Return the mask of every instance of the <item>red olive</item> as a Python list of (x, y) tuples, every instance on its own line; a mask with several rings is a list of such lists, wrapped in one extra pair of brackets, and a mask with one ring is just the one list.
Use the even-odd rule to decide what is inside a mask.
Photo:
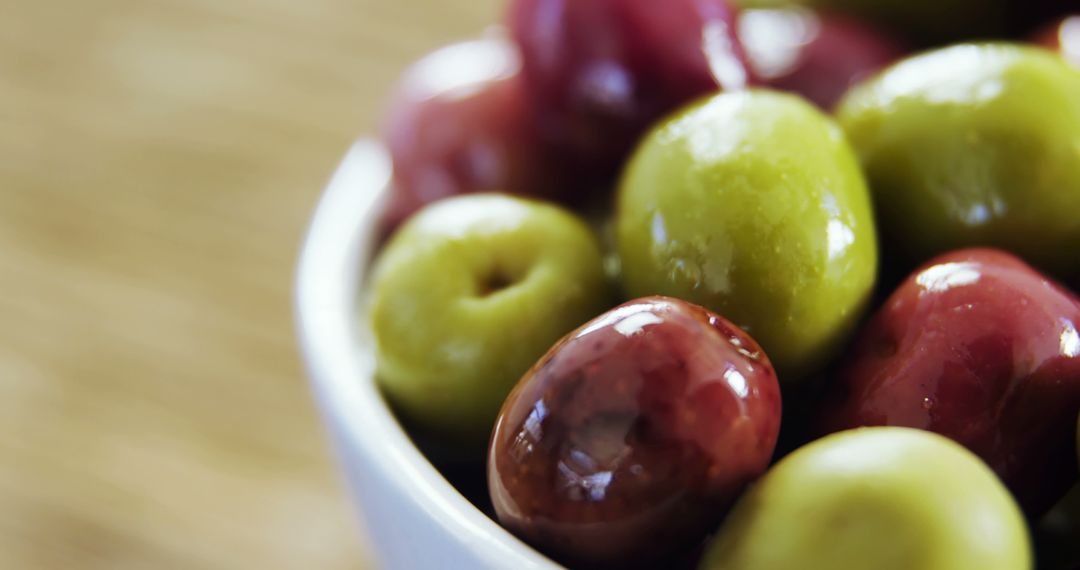
[(781, 409), (780, 393), (774, 369), (755, 341), (731, 323), (701, 307), (673, 298), (650, 297), (628, 302), (595, 319), (565, 337), (523, 377), (504, 404), (493, 434), (488, 463), (489, 487), (498, 521), (543, 551), (565, 562), (620, 567), (652, 564), (698, 543), (717, 523), (740, 492), (766, 469), (778, 437)]
[(426, 203), (465, 192), (496, 191), (549, 198), (560, 197), (563, 189), (549, 154), (539, 141), (520, 72), (520, 61), (515, 46), (506, 39), (494, 35), (488, 38), (464, 42), (445, 47), (424, 57), (406, 71), (392, 98), (383, 127), (383, 136), (393, 159), (394, 179), (384, 224), (390, 230)]
[(723, 88), (736, 89), (744, 86), (748, 77), (739, 44), (735, 38), (733, 12), (726, 0), (665, 0), (662, 5), (653, 0), (515, 0), (511, 4), (507, 22), (521, 50), (524, 74), (545, 138), (562, 150), (564, 155), (593, 176), (612, 174), (643, 131), (657, 119), (694, 98)]
[(819, 418), (827, 432), (871, 424), (922, 428), (951, 437), (984, 459), (1000, 476), (1029, 514), (1038, 514), (1053, 505), (1076, 480), (1076, 424), (1080, 403), (1080, 301), (1011, 254), (991, 249), (968, 249), (947, 254), (930, 262), (905, 280), (862, 331)]

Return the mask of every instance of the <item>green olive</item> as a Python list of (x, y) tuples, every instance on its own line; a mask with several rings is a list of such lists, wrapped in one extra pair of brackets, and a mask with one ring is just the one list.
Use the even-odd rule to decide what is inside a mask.
[(852, 330), (874, 286), (877, 258), (876, 234), (866, 183), (842, 131), (827, 117), (799, 97), (764, 91), (720, 94), (693, 104), (657, 126), (644, 140), (626, 167), (618, 193), (616, 229), (624, 288), (632, 296), (663, 294), (682, 298), (709, 307), (747, 330), (757, 339), (776, 366), (782, 383), (796, 381), (820, 368)]
[(883, 237), (894, 249), (915, 264), (946, 250), (977, 244), (1009, 249), (1046, 270), (1065, 278), (1080, 273), (1080, 124), (1080, 72), (1049, 51), (1006, 44), (964, 44), (905, 59), (851, 92), (839, 107), (838, 118), (861, 159), (871, 186)]

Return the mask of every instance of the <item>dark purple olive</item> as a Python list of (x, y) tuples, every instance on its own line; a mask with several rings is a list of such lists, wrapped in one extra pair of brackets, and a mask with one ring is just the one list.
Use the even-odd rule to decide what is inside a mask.
[(506, 39), (494, 35), (489, 38), (458, 43), (433, 52), (417, 62), (407, 70), (393, 95), (383, 126), (383, 137), (393, 158), (394, 180), (384, 223), (390, 230), (425, 204), (453, 195), (470, 192), (495, 191), (546, 198), (559, 198), (563, 188), (549, 155), (539, 141), (520, 72), (520, 61), (515, 46)]
[(611, 175), (644, 130), (657, 119), (698, 96), (721, 89), (738, 89), (746, 85), (747, 75), (739, 43), (735, 39), (733, 13), (726, 0), (584, 0), (514, 0), (507, 17), (514, 38), (520, 46), (525, 79), (536, 108), (544, 136), (579, 166), (579, 171), (598, 178)]

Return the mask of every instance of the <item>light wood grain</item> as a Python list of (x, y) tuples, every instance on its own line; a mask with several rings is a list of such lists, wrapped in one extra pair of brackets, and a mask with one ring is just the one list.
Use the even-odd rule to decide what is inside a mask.
[(296, 352), (291, 320), (291, 279), (299, 238), (320, 189), (351, 138), (376, 128), (379, 106), (403, 66), (429, 49), (474, 34), (501, 15), (495, 0), (94, 0), (4, 0), (0, 13), (0, 568), (359, 568), (370, 564), (314, 412)]

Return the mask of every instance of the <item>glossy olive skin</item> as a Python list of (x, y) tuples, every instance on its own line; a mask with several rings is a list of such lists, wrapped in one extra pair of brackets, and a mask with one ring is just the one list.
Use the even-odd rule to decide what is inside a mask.
[(394, 179), (382, 222), (386, 234), (426, 204), (454, 195), (471, 192), (494, 191), (554, 199), (565, 197), (556, 162), (541, 141), (534, 123), (516, 48), (507, 38), (494, 36), (450, 45), (425, 56), (405, 71), (392, 96), (382, 124), (382, 136), (393, 159)]
[(873, 288), (877, 259), (876, 235), (867, 188), (850, 146), (833, 122), (810, 104), (795, 96), (764, 91), (719, 94), (690, 106), (657, 126), (643, 142), (625, 170), (618, 193), (616, 231), (624, 287), (630, 296), (661, 294), (686, 299), (724, 315), (753, 335), (769, 354), (783, 383), (795, 382), (819, 368), (851, 332)]
[(1031, 570), (1033, 556), (1022, 512), (999, 479), (980, 459), (950, 439), (926, 431), (896, 427), (871, 427), (840, 432), (808, 443), (777, 462), (739, 501), (712, 540), (697, 570)]
[(651, 0), (512, 0), (506, 19), (521, 50), (524, 76), (544, 139), (562, 151), (563, 159), (574, 163), (576, 171), (587, 177), (612, 176), (639, 137), (655, 120), (694, 98), (721, 89), (741, 89), (748, 80), (740, 45), (735, 37), (733, 12), (726, 0), (665, 0), (662, 8)]
[(1080, 215), (1080, 72), (1044, 49), (1006, 44), (963, 44), (906, 59), (851, 92), (838, 108), (838, 118), (859, 155), (872, 188), (883, 239), (910, 262), (918, 262), (953, 248), (981, 245), (1005, 248), (1063, 279), (1080, 273)]
[(488, 467), (490, 492), (499, 522), (541, 550), (565, 563), (607, 567), (650, 566), (700, 541), (744, 488), (767, 468), (779, 430), (781, 406), (779, 385), (768, 359), (752, 338), (722, 318), (698, 306), (673, 298), (652, 297), (630, 301), (592, 320), (564, 338), (522, 378), (502, 407), (492, 438)]
[(827, 432), (865, 425), (888, 425), (921, 428), (945, 435), (968, 447), (996, 471), (1029, 514), (1039, 514), (1054, 503), (1076, 480), (1075, 430), (1080, 403), (1080, 306), (1076, 298), (1012, 255), (998, 250), (967, 249), (940, 256), (909, 277), (860, 333), (821, 411), (820, 422)]
[(610, 307), (611, 297), (598, 243), (587, 224), (569, 211), (548, 203), (491, 193), (454, 196), (428, 205), (403, 224), (374, 261), (367, 305), (377, 364), (376, 379), (386, 398), (411, 425), (458, 450), (482, 457), (500, 406), (518, 379), (557, 340), (584, 321)]
[(802, 95), (823, 109), (830, 110), (850, 87), (902, 57), (905, 52), (902, 42), (885, 31), (853, 18), (799, 8), (745, 10), (739, 14), (739, 32), (751, 70), (760, 83), (769, 87)]

